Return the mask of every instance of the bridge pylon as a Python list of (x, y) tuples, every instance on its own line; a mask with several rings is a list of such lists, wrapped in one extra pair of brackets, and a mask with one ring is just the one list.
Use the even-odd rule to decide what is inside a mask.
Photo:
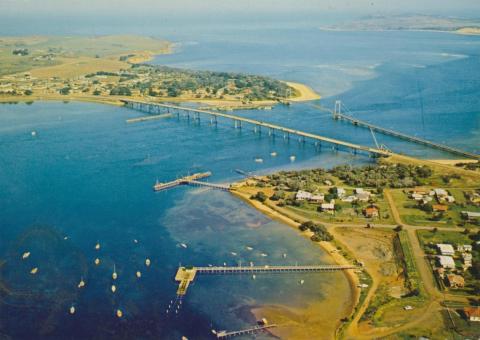
[(335, 103), (335, 105), (333, 113), (333, 118), (338, 120), (341, 113), (341, 108), (342, 104), (341, 100), (336, 100)]

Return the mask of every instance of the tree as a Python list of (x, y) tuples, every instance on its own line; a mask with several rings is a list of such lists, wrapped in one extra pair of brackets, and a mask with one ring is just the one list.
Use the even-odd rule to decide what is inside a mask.
[(394, 229), (394, 231), (399, 232), (403, 230), (403, 226), (401, 225), (397, 225)]
[(263, 191), (261, 191), (257, 192), (254, 196), (253, 194), (252, 198), (257, 200), (263, 203), (264, 202), (266, 201), (268, 197), (267, 196)]
[(71, 87), (65, 87), (61, 89), (60, 88), (59, 93), (63, 95), (67, 95), (69, 94), (71, 89), (69, 88)]
[(25, 90), (24, 94), (28, 96), (33, 94), (33, 91), (29, 89), (28, 89), (26, 90)]
[(432, 230), (433, 233), (436, 233), (438, 230), (437, 226), (436, 228), (435, 226)]
[(300, 230), (303, 231), (309, 230), (315, 226), (315, 223), (311, 221), (305, 221), (307, 222), (303, 222), (299, 227)]
[(93, 91), (93, 95), (97, 96), (101, 94), (101, 91), (97, 89)]

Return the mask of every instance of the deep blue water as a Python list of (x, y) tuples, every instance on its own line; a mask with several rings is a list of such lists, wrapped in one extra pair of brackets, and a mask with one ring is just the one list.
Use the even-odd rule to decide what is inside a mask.
[[(303, 305), (312, 299), (327, 299), (324, 293), (331, 284), (345, 289), (347, 284), (342, 275), (302, 275), (306, 285), (298, 286), (299, 276), (265, 277), (201, 277), (190, 289), (177, 318), (167, 316), (164, 311), (177, 290), (172, 278), (179, 263), (190, 265), (254, 263), (261, 264), (329, 262), (328, 257), (290, 228), (268, 219), (227, 193), (182, 187), (156, 194), (150, 189), (156, 179), (166, 181), (188, 172), (213, 171), (212, 181), (225, 182), (238, 179), (235, 168), (261, 173), (287, 168), (360, 164), (371, 161), (368, 157), (324, 149), (317, 151), (310, 145), (254, 134), (248, 129), (234, 130), (229, 122), (222, 122), (216, 129), (203, 120), (200, 125), (184, 119), (168, 119), (128, 125), (124, 120), (141, 114), (127, 109), (93, 104), (37, 102), (33, 104), (0, 105), (0, 259), (6, 260), (0, 268), (0, 333), (16, 338), (156, 338), (177, 339), (184, 335), (194, 339), (208, 338), (210, 329), (239, 329), (255, 322), (247, 311), (250, 307), (266, 304)], [(272, 111), (238, 112), (244, 115), (362, 144), (374, 145), (369, 131), (331, 120), (330, 113), (320, 110), (318, 106), (332, 108), (334, 100), (341, 99), (352, 114), (385, 126), (473, 151), (479, 151), (480, 38), (428, 32), (325, 32), (302, 25), (286, 29), (242, 26), (222, 29), (170, 29), (163, 35), (161, 27), (151, 24), (136, 28), (133, 32), (166, 37), (180, 43), (176, 54), (158, 57), (154, 63), (191, 68), (258, 73), (308, 84), (324, 96), (318, 102), (275, 107)], [(450, 157), (446, 154), (377, 134), (379, 140), (393, 150), (423, 157)], [(95, 33), (125, 33), (126, 27), (96, 27)], [(119, 274), (116, 294), (109, 291), (114, 263)], [(121, 322), (113, 314), (118, 307), (125, 313)], [(76, 286), (82, 276), (88, 285), (80, 291)], [(73, 33), (89, 33), (90, 29), (77, 27)], [(28, 260), (19, 259), (24, 251), (32, 251)], [(71, 304), (77, 308), (74, 317), (67, 313)], [(34, 265), (40, 269), (34, 277), (28, 273)], [(97, 256), (103, 261), (97, 268), (92, 262)], [(142, 270), (143, 277), (138, 281), (133, 273)], [(147, 257), (153, 261), (149, 269), (143, 263)], [(264, 158), (264, 163), (253, 162), (256, 157)], [(99, 252), (93, 248), (97, 242), (102, 244)], [(297, 156), (294, 164), (288, 159), (292, 155)]]

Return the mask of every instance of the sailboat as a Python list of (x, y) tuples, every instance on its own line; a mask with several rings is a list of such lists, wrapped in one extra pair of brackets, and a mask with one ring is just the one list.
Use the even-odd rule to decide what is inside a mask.
[(112, 274), (112, 279), (115, 280), (119, 277), (118, 276), (116, 270), (115, 263), (114, 266), (114, 270)]

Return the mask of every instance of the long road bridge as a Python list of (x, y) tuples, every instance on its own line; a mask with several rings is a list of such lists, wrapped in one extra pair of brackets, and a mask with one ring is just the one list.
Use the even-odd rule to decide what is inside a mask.
[(306, 139), (314, 141), (316, 147), (321, 147), (323, 142), (332, 145), (336, 151), (341, 147), (351, 150), (355, 153), (358, 152), (365, 152), (374, 156), (387, 156), (392, 155), (390, 151), (360, 145), (303, 131), (289, 128), (282, 126), (257, 120), (224, 113), (197, 109), (168, 104), (156, 103), (124, 99), (122, 101), (126, 107), (148, 113), (158, 115), (162, 112), (177, 114), (178, 118), (181, 112), (186, 113), (189, 118), (192, 113), (193, 119), (200, 120), (200, 115), (209, 116), (211, 124), (217, 124), (217, 118), (223, 118), (233, 121), (235, 128), (242, 128), (242, 124), (249, 124), (253, 126), (255, 132), (261, 132), (262, 127), (268, 129), (268, 134), (273, 136), (277, 132), (282, 133), (284, 138), (289, 140), (292, 135), (298, 137), (299, 142), (305, 142)]
[(275, 324), (266, 324), (268, 325), (256, 326), (247, 329), (236, 331), (220, 331), (216, 332), (216, 335), (217, 339), (223, 339), (233, 337), (250, 334), (255, 334), (262, 331), (277, 327), (277, 325)]
[(387, 135), (393, 136), (398, 138), (433, 148), (443, 151), (458, 155), (463, 157), (480, 160), (480, 155), (472, 153), (458, 149), (442, 144), (434, 142), (413, 136), (390, 129), (378, 126), (344, 114), (340, 112), (342, 107), (341, 101), (336, 101), (335, 105), (335, 109), (332, 113), (335, 120), (342, 120), (351, 123), (351, 124), (369, 129), (372, 131), (372, 136), (374, 131)]
[(327, 272), (340, 271), (354, 269), (358, 269), (359, 267), (352, 265), (312, 265), (278, 266), (223, 266), (201, 267), (179, 267), (174, 280), (180, 283), (177, 290), (177, 296), (182, 296), (186, 295), (188, 287), (194, 280), (197, 274), (254, 274), (277, 273), (297, 273), (320, 272)]

